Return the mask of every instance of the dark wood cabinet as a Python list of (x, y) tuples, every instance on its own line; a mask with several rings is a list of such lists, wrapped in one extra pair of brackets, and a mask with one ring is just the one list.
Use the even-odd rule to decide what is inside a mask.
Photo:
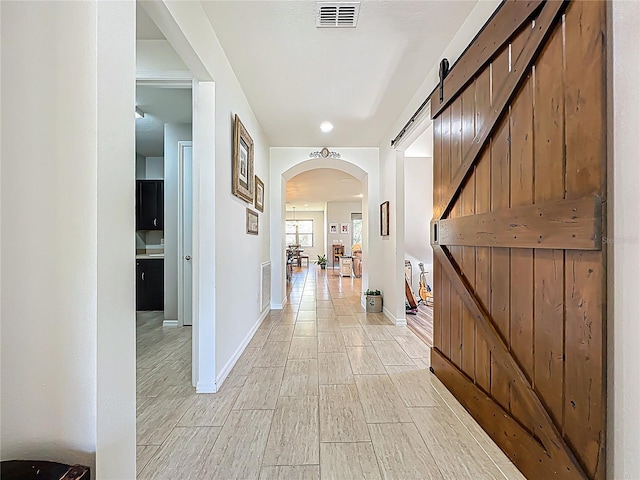
[(164, 310), (164, 259), (138, 259), (136, 271), (137, 272), (136, 285), (136, 310), (140, 311), (159, 310)]
[(164, 226), (164, 182), (161, 180), (138, 180), (136, 186), (136, 230), (163, 230)]

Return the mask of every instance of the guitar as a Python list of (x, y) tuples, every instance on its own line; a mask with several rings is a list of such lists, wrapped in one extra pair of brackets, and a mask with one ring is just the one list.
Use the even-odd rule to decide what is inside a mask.
[(419, 284), (420, 286), (419, 291), (419, 295), (422, 301), (426, 302), (428, 297), (432, 297), (431, 290), (426, 284), (425, 277), (425, 272), (423, 263), (419, 263), (419, 267), (421, 271), (420, 276), (420, 280)]

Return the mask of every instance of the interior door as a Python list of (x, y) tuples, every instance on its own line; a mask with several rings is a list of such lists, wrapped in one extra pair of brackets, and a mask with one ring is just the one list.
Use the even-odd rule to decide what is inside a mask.
[(434, 124), (434, 214), (431, 239), (434, 250), (434, 341), (432, 370), (524, 474), (531, 479), (605, 479), (606, 341), (606, 259), (602, 244), (606, 206), (606, 116), (605, 1), (505, 1), (449, 72), (430, 99)]
[(192, 167), (192, 147), (191, 142), (181, 142), (180, 152), (180, 158), (182, 169), (181, 182), (182, 186), (181, 205), (181, 230), (182, 243), (181, 261), (182, 275), (181, 298), (182, 324), (188, 326), (192, 325), (192, 310), (193, 306), (192, 297), (192, 276), (193, 272), (192, 267), (192, 231), (193, 215), (192, 186), (193, 182)]

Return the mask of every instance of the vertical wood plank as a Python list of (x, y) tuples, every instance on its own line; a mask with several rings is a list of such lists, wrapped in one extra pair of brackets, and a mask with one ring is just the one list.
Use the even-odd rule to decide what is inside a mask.
[(566, 14), (565, 28), (566, 46), (565, 58), (566, 144), (566, 198), (576, 198), (589, 193), (596, 193), (604, 199), (606, 194), (606, 91), (604, 39), (606, 26), (605, 21), (605, 2), (600, 0), (585, 2), (572, 2)]
[[(490, 311), (495, 324), (506, 344), (510, 346), (510, 337), (509, 313), (510, 303), (509, 299), (510, 291), (510, 251), (506, 248), (491, 248), (491, 286)], [(509, 207), (509, 151), (508, 147), (509, 137), (509, 125), (507, 117), (498, 128), (491, 141), (491, 211), (498, 211)], [(509, 378), (493, 356), (491, 357), (491, 394), (497, 402), (508, 411), (510, 410), (510, 387)]]
[(434, 258), (433, 269), (434, 267), (433, 278), (433, 293), (434, 297), (433, 314), (434, 327), (433, 330), (433, 347), (441, 350), (442, 346), (442, 333), (441, 310), (441, 304), (442, 302), (440, 296), (437, 292), (441, 292), (442, 275), (440, 262)]
[(567, 280), (566, 285), (566, 331), (565, 398), (564, 427), (566, 440), (575, 450), (590, 478), (605, 479), (604, 441), (605, 437), (605, 418), (606, 404), (604, 378), (604, 350), (605, 334), (602, 323), (605, 310), (603, 299), (603, 292), (605, 285), (605, 275), (601, 252), (593, 251), (588, 252), (572, 251), (566, 255)]
[[(475, 213), (483, 213), (490, 211), (491, 173), (491, 155), (490, 146), (484, 151), (476, 168), (476, 196)], [(476, 290), (485, 307), (489, 310), (491, 293), (490, 277), (491, 257), (491, 249), (486, 247), (476, 247)], [(491, 105), (491, 87), (490, 66), (477, 77), (475, 94), (476, 102), (476, 131), (480, 130), (486, 118)], [(481, 335), (476, 334), (476, 379), (478, 386), (489, 393), (491, 386), (491, 356), (487, 345)]]
[(442, 194), (448, 191), (451, 183), (451, 107), (449, 107), (443, 111), (440, 116), (441, 124), (441, 174)]
[(535, 202), (540, 203), (544, 201), (564, 198), (564, 152), (563, 148), (564, 136), (563, 50), (561, 25), (557, 25), (548, 43), (544, 49), (535, 67), (535, 100), (534, 124), (535, 180)]
[[(450, 183), (457, 173), (462, 163), (462, 95), (451, 103), (451, 160)], [(450, 311), (451, 319), (451, 360), (457, 367), (461, 368), (462, 364), (461, 358), (462, 354), (462, 300), (454, 288), (451, 288), (451, 307)], [(456, 201), (454, 206), (450, 214), (451, 217), (457, 217), (461, 215), (462, 196), (460, 196)], [(462, 263), (462, 247), (452, 247), (450, 250), (453, 257), (459, 265)]]
[[(471, 378), (475, 380), (475, 322), (467, 308), (463, 305), (462, 314), (462, 370)], [(462, 152), (468, 151), (475, 135), (475, 82), (462, 93), (462, 131), (461, 146)], [(471, 215), (475, 213), (475, 172), (470, 175), (461, 195), (461, 215)], [(471, 285), (475, 287), (475, 247), (462, 247), (462, 260), (461, 267)]]
[[(442, 180), (441, 176), (442, 148), (442, 138), (441, 117), (437, 116), (434, 120), (434, 145), (433, 168), (434, 202), (435, 206), (441, 201), (442, 195)], [(433, 319), (434, 323), (433, 342), (435, 348), (441, 349), (442, 341), (441, 310), (441, 300), (440, 296), (441, 288), (441, 269), (439, 261), (434, 258), (433, 286), (434, 300)]]
[[(533, 249), (511, 249), (511, 283), (512, 287), (510, 311), (511, 315), (510, 328), (511, 350), (530, 382), (533, 378), (534, 292), (534, 270)], [(514, 207), (534, 204), (533, 112), (532, 81), (530, 76), (512, 105), (511, 116), (511, 206)], [(524, 414), (524, 407), (520, 402), (520, 397), (512, 391), (510, 403), (512, 414), (521, 421), (529, 416)], [(536, 427), (532, 424), (525, 425), (531, 432)], [(518, 50), (516, 40), (512, 52)]]
[[(604, 294), (606, 287), (605, 264), (602, 252), (567, 251), (565, 255), (566, 289), (564, 432), (568, 443), (574, 448), (590, 478), (605, 479), (604, 439), (605, 435), (606, 393), (604, 382), (606, 350), (606, 324), (604, 302)], [(578, 198), (595, 192), (605, 198), (606, 166), (606, 93), (604, 44), (606, 7), (603, 1), (575, 2), (567, 10), (565, 24), (565, 46), (566, 198)], [(589, 76), (583, 72), (593, 72)]]
[[(510, 303), (509, 299), (510, 295), (510, 248), (491, 248), (491, 291), (490, 312), (497, 328), (507, 345), (510, 345), (509, 311)], [(498, 211), (509, 208), (510, 201), (509, 114), (508, 110), (491, 139), (491, 211)], [(495, 400), (504, 408), (509, 411), (510, 394), (509, 379), (492, 355), (491, 374), (491, 393)], [(492, 63), (492, 102), (499, 84), (501, 85), (509, 75), (509, 46), (506, 46), (497, 56)]]
[[(455, 177), (462, 163), (462, 103), (463, 99), (461, 95), (451, 104), (451, 152), (450, 150), (451, 166), (449, 183)], [(460, 198), (453, 207), (456, 216), (460, 216), (461, 206)]]
[[(491, 302), (490, 311), (495, 324), (506, 344), (510, 346), (510, 248), (492, 248), (491, 259)], [(498, 211), (509, 208), (510, 179), (509, 140), (509, 122), (507, 116), (492, 139), (491, 146), (491, 203), (492, 211)], [(492, 356), (491, 392), (496, 401), (509, 412), (509, 380)]]
[[(535, 303), (534, 308), (535, 323), (534, 344), (534, 385), (555, 423), (560, 426), (564, 420), (562, 415), (564, 375), (564, 250), (538, 250), (534, 252)], [(534, 130), (535, 180), (534, 199), (536, 204), (564, 198), (563, 131), (563, 116), (562, 33), (560, 24), (554, 31), (535, 67), (534, 74)]]
[(433, 150), (434, 148), (433, 166), (433, 184), (434, 182), (433, 198), (434, 204), (441, 201), (443, 193), (442, 192), (442, 180), (441, 175), (442, 167), (441, 169), (442, 161), (442, 118), (439, 116), (433, 120), (434, 140)]
[[(451, 358), (451, 331), (452, 327), (451, 310), (451, 283), (446, 273), (441, 272), (441, 316), (442, 336), (441, 351), (447, 358)], [(447, 192), (451, 183), (451, 107), (449, 107), (440, 114), (441, 120), (442, 141), (441, 154), (442, 161), (441, 166), (441, 180), (443, 187), (442, 191)]]

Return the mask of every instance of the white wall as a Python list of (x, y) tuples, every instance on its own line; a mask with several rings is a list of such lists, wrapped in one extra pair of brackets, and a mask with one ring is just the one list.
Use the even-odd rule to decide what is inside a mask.
[(164, 180), (164, 157), (145, 157), (139, 154), (136, 154), (136, 165), (135, 169), (136, 173), (136, 179)]
[[(312, 262), (317, 260), (317, 256), (325, 254), (325, 230), (324, 226), (325, 220), (325, 211), (300, 211), (295, 213), (295, 219), (300, 220), (313, 220), (313, 247), (304, 247), (304, 254), (309, 255), (309, 261)], [(286, 215), (287, 220), (293, 220), (294, 216), (293, 212), (287, 212)]]
[(638, 86), (640, 75), (640, 36), (637, 31), (640, 20), (640, 2), (615, 1), (610, 4), (609, 13), (610, 52), (612, 56), (610, 77), (612, 82), (611, 96), (613, 107), (610, 116), (611, 135), (608, 140), (612, 162), (609, 180), (609, 234), (607, 243), (609, 259), (609, 322), (608, 461), (608, 477), (614, 479), (634, 480), (640, 478), (640, 418), (637, 401), (640, 397), (640, 349), (640, 323), (637, 318), (640, 307), (640, 291), (638, 279), (640, 268), (640, 225), (637, 219), (637, 213), (640, 209), (640, 167), (638, 163), (638, 153), (640, 149), (640, 97)]
[[(352, 247), (351, 216), (352, 213), (362, 213), (362, 202), (327, 202), (327, 224), (326, 228), (327, 234), (327, 254), (328, 265), (332, 265), (332, 245), (337, 242), (338, 243), (342, 242), (345, 248), (345, 255), (351, 255), (351, 245)], [(338, 223), (338, 234), (333, 234), (329, 232), (329, 223)], [(349, 224), (349, 234), (344, 234), (340, 233), (341, 225), (339, 225), (345, 223)]]
[(379, 261), (386, 273), (379, 288), (384, 295), (383, 308), (385, 315), (398, 325), (406, 324), (404, 299), (405, 295), (404, 280), (404, 187), (404, 169), (402, 163), (402, 154), (386, 148), (382, 150), (387, 152), (387, 158), (381, 157), (380, 169), (381, 187), (381, 203), (389, 200), (389, 235), (382, 237), (382, 243), (383, 249)]
[[(2, 2), (2, 186), (2, 281), (1, 459), (36, 458), (97, 466), (97, 479), (135, 478), (135, 444), (134, 235), (134, 139), (135, 3), (88, 2)], [(40, 232), (47, 231), (47, 241), (43, 242)]]
[(271, 240), (270, 244), (272, 268), (272, 308), (279, 309), (285, 302), (285, 251), (286, 247), (284, 238), (285, 200), (286, 196), (285, 191), (286, 182), (300, 173), (317, 168), (331, 168), (343, 171), (362, 181), (363, 189), (362, 205), (368, 206), (362, 211), (363, 219), (363, 232), (367, 232), (363, 237), (363, 262), (362, 285), (363, 289), (380, 284), (384, 273), (381, 265), (376, 262), (367, 262), (368, 258), (376, 259), (380, 257), (379, 214), (379, 189), (378, 148), (332, 148), (341, 155), (341, 159), (325, 159), (309, 158), (309, 154), (323, 147), (314, 147), (274, 147), (270, 149), (271, 166), (270, 175), (271, 189), (268, 193), (271, 205)]
[[(164, 129), (164, 246), (164, 320), (178, 320), (178, 234), (179, 230), (178, 219), (178, 192), (179, 174), (178, 141), (192, 141), (192, 124), (165, 124)], [(147, 178), (153, 174), (153, 169), (149, 170), (149, 158), (147, 158)]]
[(136, 70), (138, 78), (143, 78), (150, 73), (152, 75), (158, 72), (165, 74), (185, 72), (188, 68), (167, 40), (136, 40)]
[(136, 153), (136, 162), (135, 167), (136, 175), (136, 179), (145, 179), (146, 177), (146, 159), (145, 157), (141, 155)]
[(404, 157), (404, 173), (405, 183), (404, 188), (405, 202), (405, 259), (412, 261), (413, 273), (413, 280), (412, 287), (417, 293), (419, 285), (419, 262), (424, 263), (424, 267), (427, 272), (427, 283), (432, 284), (432, 275), (433, 251), (430, 244), (430, 235), (429, 226), (433, 211), (433, 169), (432, 158)]
[(145, 178), (149, 180), (163, 180), (165, 172), (164, 171), (164, 157), (145, 157)]
[[(97, 2), (98, 82), (92, 87), (98, 91), (98, 213), (98, 260), (97, 403), (96, 478), (105, 479), (132, 478), (136, 464), (135, 443), (136, 415), (135, 348), (135, 295), (134, 291), (135, 263), (130, 256), (134, 242), (132, 233), (135, 228), (135, 189), (130, 160), (134, 153), (135, 137), (135, 118), (131, 118), (131, 109), (135, 102), (135, 27), (133, 2)], [(70, 56), (70, 61), (78, 67), (74, 57)], [(66, 18), (63, 24), (69, 29), (69, 22)]]

